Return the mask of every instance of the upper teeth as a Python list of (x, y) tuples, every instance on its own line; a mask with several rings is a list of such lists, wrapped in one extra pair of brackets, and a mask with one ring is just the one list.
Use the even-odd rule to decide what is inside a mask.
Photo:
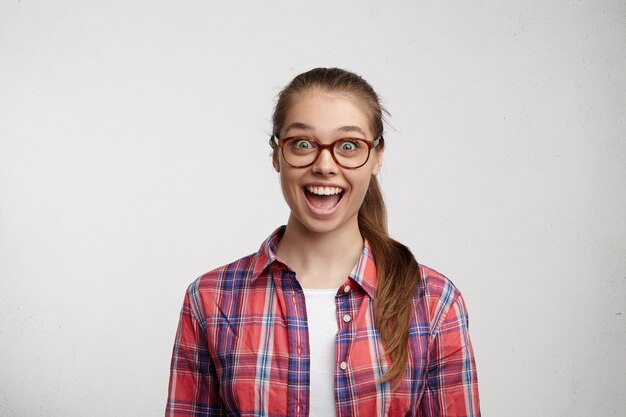
[(337, 187), (319, 187), (309, 186), (307, 187), (306, 187), (309, 192), (314, 194), (321, 195), (331, 195), (338, 194), (342, 192), (342, 189)]

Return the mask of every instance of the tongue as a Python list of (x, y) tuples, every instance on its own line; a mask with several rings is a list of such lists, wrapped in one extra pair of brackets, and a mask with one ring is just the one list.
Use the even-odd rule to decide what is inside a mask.
[(323, 210), (328, 210), (332, 208), (339, 202), (340, 198), (340, 194), (328, 195), (319, 195), (311, 193), (306, 190), (306, 195), (308, 200), (313, 207)]

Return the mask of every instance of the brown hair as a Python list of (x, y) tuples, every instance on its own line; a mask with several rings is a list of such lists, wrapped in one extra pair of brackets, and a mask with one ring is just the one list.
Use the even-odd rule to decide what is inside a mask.
[[(361, 234), (368, 242), (376, 261), (378, 279), (374, 302), (374, 317), (376, 326), (392, 364), (381, 381), (400, 381), (406, 370), (408, 359), (408, 350), (409, 328), (411, 317), (411, 302), (420, 279), (418, 264), (410, 250), (405, 246), (388, 236), (386, 209), (377, 178), (373, 175), (358, 215), (358, 221)], [(338, 68), (316, 68), (295, 77), (279, 94), (273, 117), (273, 134), (277, 136), (284, 123), (288, 111), (297, 97), (313, 88), (348, 94), (359, 99), (369, 113), (372, 131), (378, 136), (383, 134), (383, 113), (387, 113), (380, 103), (379, 97), (369, 83), (358, 75)], [(276, 157), (277, 147), (273, 145)]]

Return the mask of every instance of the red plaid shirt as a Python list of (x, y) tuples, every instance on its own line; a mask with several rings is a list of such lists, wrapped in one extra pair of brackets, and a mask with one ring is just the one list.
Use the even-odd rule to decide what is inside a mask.
[(397, 389), (392, 391), (389, 383), (377, 383), (389, 366), (384, 357), (384, 348), (374, 324), (373, 301), (376, 285), (376, 266), (367, 244), (348, 279), (338, 290), (336, 297), (338, 331), (334, 363), (310, 364), (305, 298), (293, 271), (276, 257), (276, 246), (284, 231), (281, 227), (265, 241), (257, 253), (205, 274), (190, 285), (185, 297), (173, 351), (166, 416), (307, 416), (311, 405), (309, 395), (309, 370), (311, 366), (334, 366), (336, 416), (480, 416), (476, 369), (468, 331), (468, 317), (461, 294), (447, 278), (424, 266), (420, 266), (422, 280), (414, 297), (409, 337), (409, 361), (405, 375)]

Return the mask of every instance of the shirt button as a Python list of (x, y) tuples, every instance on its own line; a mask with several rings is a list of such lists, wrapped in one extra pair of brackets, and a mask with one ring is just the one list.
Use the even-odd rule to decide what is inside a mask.
[(344, 360), (342, 363), (341, 361), (340, 367), (342, 370), (346, 370), (347, 368), (347, 364)]
[(302, 355), (303, 349), (301, 345), (298, 345), (297, 348), (297, 355), (300, 356)]
[(351, 289), (349, 285), (345, 285), (344, 289), (344, 293), (348, 293), (350, 290)]
[(295, 408), (296, 414), (300, 414), (301, 410), (301, 408), (300, 404), (297, 404)]
[(343, 316), (343, 321), (347, 323), (348, 322), (350, 322), (351, 318), (352, 317), (348, 314), (347, 314)]

